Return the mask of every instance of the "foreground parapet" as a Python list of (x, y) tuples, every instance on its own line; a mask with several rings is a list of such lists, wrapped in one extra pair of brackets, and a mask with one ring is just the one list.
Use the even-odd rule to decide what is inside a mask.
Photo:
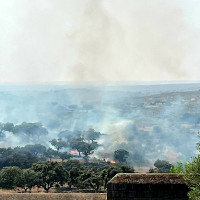
[(19, 193), (1, 194), (0, 192), (0, 200), (106, 200), (106, 194), (94, 193), (31, 193), (17, 194)]
[(183, 175), (179, 174), (157, 174), (159, 173), (154, 174), (148, 173), (150, 174), (144, 174), (124, 173), (118, 173), (115, 177), (111, 179), (107, 186), (107, 200), (163, 200), (167, 199), (172, 200), (188, 200), (187, 194), (189, 190), (183, 178)]

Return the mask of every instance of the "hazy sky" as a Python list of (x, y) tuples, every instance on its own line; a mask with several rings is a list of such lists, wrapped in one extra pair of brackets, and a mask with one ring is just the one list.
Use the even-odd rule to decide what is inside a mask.
[(85, 0), (0, 0), (0, 82), (24, 82), (31, 81), (35, 82), (40, 81), (44, 82), (59, 81), (136, 81), (191, 80), (200, 80), (200, 58), (199, 54), (200, 50), (200, 0)]

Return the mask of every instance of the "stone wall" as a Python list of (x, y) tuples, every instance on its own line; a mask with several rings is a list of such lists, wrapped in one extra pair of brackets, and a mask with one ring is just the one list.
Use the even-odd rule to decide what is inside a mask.
[[(160, 178), (156, 177), (160, 174), (150, 175), (150, 179), (149, 177), (145, 177), (143, 173), (141, 176), (142, 178), (140, 179), (138, 174), (130, 176), (126, 174), (127, 177), (125, 179), (123, 178), (124, 174), (118, 174), (116, 178), (115, 176), (108, 184), (107, 189), (107, 200), (166, 200), (164, 199), (173, 200), (188, 200), (187, 194), (188, 190), (188, 188), (184, 182), (176, 181), (176, 176), (172, 181), (171, 176), (168, 180), (167, 178), (167, 174)], [(134, 178), (138, 179), (135, 182)], [(177, 178), (180, 180), (180, 177)]]

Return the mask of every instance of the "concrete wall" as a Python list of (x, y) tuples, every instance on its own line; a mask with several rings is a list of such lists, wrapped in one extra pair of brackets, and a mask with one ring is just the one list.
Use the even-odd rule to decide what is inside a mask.
[(100, 194), (76, 193), (64, 193), (66, 194), (58, 193), (40, 194), (36, 194), (32, 193), (34, 194), (0, 194), (0, 200), (106, 200), (106, 194)]
[(187, 194), (188, 190), (187, 186), (183, 184), (172, 184), (174, 185), (166, 184), (117, 184), (109, 183), (108, 185), (107, 196), (107, 200), (166, 200), (164, 199), (173, 200), (188, 200)]
[(164, 184), (162, 185), (156, 184), (116, 184), (109, 183), (108, 186), (107, 196), (107, 200), (162, 200), (166, 199), (177, 200), (186, 200), (188, 199), (187, 195), (188, 189), (186, 185), (174, 185)]
[(182, 174), (170, 174), (154, 173), (156, 174), (146, 173), (141, 174), (133, 173), (119, 173), (112, 178), (109, 182), (107, 186), (107, 200), (188, 200), (187, 194), (189, 190), (185, 182), (184, 178)]

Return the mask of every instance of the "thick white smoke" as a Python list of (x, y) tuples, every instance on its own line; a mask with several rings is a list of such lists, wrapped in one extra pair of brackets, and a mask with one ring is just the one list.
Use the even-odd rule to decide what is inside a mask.
[[(70, 38), (74, 43), (77, 50), (77, 56), (76, 63), (72, 65), (70, 74), (74, 81), (111, 81), (137, 80), (141, 81), (154, 80), (159, 80), (161, 75), (163, 79), (171, 79), (179, 80), (187, 78), (187, 71), (184, 63), (188, 54), (190, 54), (192, 47), (194, 41), (192, 37), (193, 33), (186, 23), (181, 8), (176, 3), (171, 1), (165, 2), (159, 0), (147, 1), (143, 0), (139, 1), (116, 1), (116, 5), (113, 1), (109, 3), (104, 1), (90, 0), (83, 15), (78, 29), (72, 34)], [(121, 10), (117, 10), (125, 15), (125, 8), (130, 16), (125, 18), (121, 15), (114, 13), (111, 5), (115, 7), (121, 5)]]
[(160, 0), (153, 0), (149, 1), (145, 0), (75, 0), (36, 0), (31, 2), (24, 0), (10, 0), (1, 2), (0, 13), (0, 22), (1, 26), (0, 35), (0, 81), (5, 82), (11, 82), (38, 81), (42, 82), (59, 81), (104, 81), (179, 80), (185, 79), (192, 80), (199, 79), (199, 58), (198, 53), (200, 44), (198, 35), (200, 29), (198, 20), (200, 3), (195, 0), (170, 0), (166, 1)]

